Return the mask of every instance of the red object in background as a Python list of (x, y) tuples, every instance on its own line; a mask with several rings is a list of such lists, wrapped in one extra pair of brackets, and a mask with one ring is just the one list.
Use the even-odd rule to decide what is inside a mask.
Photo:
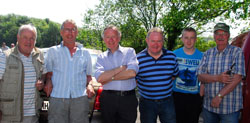
[(246, 73), (246, 77), (244, 81), (243, 82), (243, 104), (242, 119), (242, 123), (250, 123), (250, 32), (249, 32), (247, 37), (242, 47), (243, 51), (244, 51), (245, 61)]
[(94, 105), (94, 110), (100, 110), (100, 96), (103, 90), (103, 88), (104, 87), (100, 86), (97, 91), (97, 93)]
[(243, 103), (242, 118), (240, 119), (240, 123), (250, 123), (250, 31), (243, 33), (232, 39), (232, 41), (231, 45), (233, 45), (242, 48), (242, 49), (244, 53), (245, 59), (245, 63), (246, 77), (243, 81)]

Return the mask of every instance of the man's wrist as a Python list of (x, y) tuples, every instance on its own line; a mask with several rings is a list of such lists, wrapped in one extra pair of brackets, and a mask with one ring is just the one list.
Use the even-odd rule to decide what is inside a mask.
[(218, 97), (222, 99), (223, 99), (223, 97), (220, 93), (216, 95), (218, 96)]
[(220, 75), (216, 75), (215, 79), (216, 77), (216, 81), (214, 82), (220, 82)]

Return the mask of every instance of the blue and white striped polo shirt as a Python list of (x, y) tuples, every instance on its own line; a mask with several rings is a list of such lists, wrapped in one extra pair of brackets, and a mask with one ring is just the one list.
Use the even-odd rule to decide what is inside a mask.
[[(23, 54), (19, 53), (21, 59), (24, 67), (24, 93), (23, 106), (24, 116), (31, 116), (35, 115), (35, 96), (36, 86), (35, 88), (36, 80), (36, 74), (35, 69), (32, 63), (32, 59), (31, 55), (28, 57), (24, 56)], [(39, 94), (38, 96), (40, 96)]]
[(150, 99), (161, 99), (166, 98), (172, 95), (172, 90), (173, 84), (172, 77), (178, 76), (177, 75), (179, 71), (178, 66), (178, 65), (175, 54), (171, 51), (167, 50), (163, 48), (163, 50), (162, 48), (163, 53), (158, 59), (154, 59), (153, 57), (149, 55), (147, 49), (144, 50), (138, 54), (137, 53), (137, 57), (139, 64), (139, 71), (136, 77), (136, 78), (138, 82), (138, 87), (140, 95), (145, 98)]

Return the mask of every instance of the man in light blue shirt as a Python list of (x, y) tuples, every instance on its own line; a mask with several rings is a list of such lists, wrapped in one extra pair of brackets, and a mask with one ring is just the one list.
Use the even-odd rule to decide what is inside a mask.
[(123, 47), (119, 45), (121, 37), (121, 33), (117, 27), (110, 25), (105, 28), (102, 36), (108, 50), (98, 56), (96, 67), (95, 76), (98, 82), (100, 82), (103, 86), (103, 91), (100, 98), (102, 118), (104, 123), (135, 123), (137, 115), (137, 108), (138, 102), (135, 93), (136, 82), (135, 79), (136, 74), (138, 71), (138, 62), (136, 58), (135, 50), (133, 48)]
[[(47, 77), (47, 87), (49, 87), (47, 94), (51, 96), (50, 100), (49, 115), (48, 117), (49, 123), (88, 123), (88, 113), (89, 111), (88, 96), (90, 97), (94, 95), (93, 87), (89, 84), (92, 79), (91, 76), (92, 71), (92, 67), (90, 55), (88, 51), (84, 49), (82, 45), (75, 42), (78, 32), (76, 24), (73, 20), (67, 20), (62, 24), (60, 33), (63, 39), (63, 41), (59, 45), (51, 47), (48, 51), (45, 57), (45, 62), (48, 72), (50, 72)], [(53, 90), (51, 87), (53, 84)]]

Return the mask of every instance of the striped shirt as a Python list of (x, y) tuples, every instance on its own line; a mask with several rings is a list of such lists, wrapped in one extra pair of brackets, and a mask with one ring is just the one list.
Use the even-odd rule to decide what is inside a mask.
[(60, 45), (54, 46), (49, 49), (45, 56), (45, 64), (48, 72), (53, 72), (52, 80), (53, 88), (51, 95), (51, 97), (60, 98), (76, 98), (87, 95), (86, 93), (87, 75), (91, 75), (92, 71), (92, 67), (91, 58), (89, 52), (82, 47), (83, 46), (79, 44), (78, 43), (76, 52), (75, 52), (72, 57), (69, 50), (65, 45), (64, 47), (63, 42)]
[[(5, 71), (6, 63), (6, 57), (4, 53), (2, 52), (0, 52), (0, 80), (1, 80)], [(0, 51), (1, 51), (1, 50), (0, 49)]]
[[(118, 50), (113, 53), (109, 50), (108, 50), (100, 55), (98, 57), (96, 65), (95, 78), (98, 79), (98, 78), (104, 71), (111, 70), (120, 66), (125, 65), (127, 66), (127, 70), (128, 69), (134, 70), (137, 74), (138, 70), (138, 62), (136, 58), (135, 50), (133, 48), (123, 47), (119, 46)], [(134, 89), (136, 87), (136, 83), (135, 78), (129, 78), (131, 79), (123, 80), (116, 80), (103, 85), (103, 89), (106, 90), (124, 90), (122, 91), (130, 90)]]
[[(210, 49), (205, 52), (202, 59), (197, 71), (197, 74), (204, 74), (217, 75), (230, 69), (230, 68), (235, 62), (235, 66), (233, 68), (232, 72), (240, 75), (245, 76), (245, 69), (244, 56), (242, 51), (240, 48), (230, 45), (229, 45), (221, 52), (219, 52), (216, 47)], [(214, 82), (212, 83), (206, 83), (205, 86), (204, 102), (203, 106), (209, 111), (220, 114), (227, 114), (232, 113), (238, 111), (243, 108), (242, 107), (242, 86), (240, 82), (236, 87), (235, 87), (233, 91), (224, 96), (219, 106), (219, 108), (215, 108), (211, 106), (211, 102), (212, 100), (220, 91), (220, 90), (226, 85), (220, 82)]]
[[(23, 64), (24, 68), (24, 93), (23, 106), (23, 110), (24, 116), (34, 116), (35, 114), (35, 96), (36, 86), (35, 88), (36, 78), (37, 78), (36, 75), (35, 69), (32, 62), (32, 56), (27, 57), (20, 53), (19, 54), (19, 55)], [(1, 80), (4, 73), (6, 65), (6, 57), (4, 53), (1, 53), (0, 58), (0, 78)], [(44, 73), (46, 72), (46, 69), (43, 70), (45, 70)], [(33, 50), (32, 52), (34, 52)]]
[(21, 54), (20, 53), (20, 57), (22, 61), (24, 68), (24, 93), (23, 106), (24, 116), (31, 116), (35, 115), (35, 93), (36, 89), (35, 85), (36, 81), (36, 74), (35, 69), (32, 63), (32, 59), (31, 55), (28, 57), (25, 56)]
[(146, 49), (136, 55), (139, 63), (139, 71), (136, 77), (138, 84), (138, 89), (141, 96), (148, 99), (161, 99), (166, 98), (172, 95), (172, 91), (173, 83), (172, 77), (176, 77), (177, 76), (179, 71), (178, 66), (177, 60), (175, 54), (171, 51), (164, 49), (162, 49), (163, 53), (158, 59), (154, 59), (153, 57), (149, 55), (147, 49)]

